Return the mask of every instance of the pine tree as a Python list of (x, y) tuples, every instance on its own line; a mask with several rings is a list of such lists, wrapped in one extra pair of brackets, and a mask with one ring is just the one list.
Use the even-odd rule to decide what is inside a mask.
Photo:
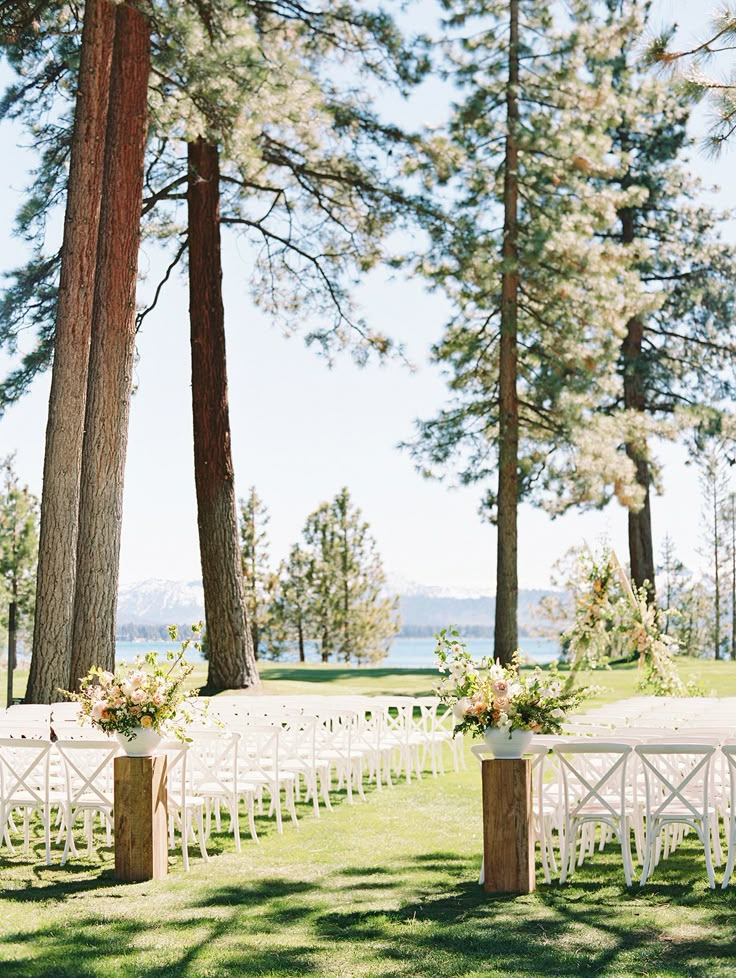
[(736, 348), (736, 294), (732, 271), (736, 251), (719, 240), (719, 224), (724, 218), (698, 200), (702, 187), (686, 170), (686, 154), (691, 144), (686, 131), (692, 103), (663, 79), (643, 69), (633, 41), (648, 31), (651, 5), (647, 0), (607, 0), (609, 29), (617, 24), (622, 30), (621, 44), (612, 64), (612, 78), (619, 114), (610, 131), (612, 150), (620, 164), (612, 178), (614, 188), (625, 191), (640, 187), (642, 195), (619, 209), (616, 235), (632, 256), (632, 266), (654, 301), (651, 308), (629, 317), (618, 364), (621, 386), (603, 410), (624, 415), (625, 451), (635, 468), (641, 503), (628, 509), (629, 553), (632, 578), (637, 587), (647, 585), (651, 601), (656, 591), (650, 496), (659, 471), (650, 449), (651, 437), (674, 439), (687, 429), (699, 426), (705, 413), (711, 420), (726, 413), (736, 382), (733, 353)]
[(277, 586), (277, 578), (270, 565), (269, 543), (266, 528), (270, 520), (267, 508), (257, 493), (255, 487), (251, 487), (247, 500), (240, 500), (240, 531), (245, 603), (256, 658), (266, 649), (272, 650), (274, 643), (270, 634), (274, 612), (275, 591)]
[(145, 152), (148, 125), (147, 95), (150, 66), (150, 24), (148, 18), (130, 3), (119, 3), (115, 13), (115, 30), (103, 172), (103, 189), (94, 284), (93, 316), (88, 370), (79, 507), (73, 633), (69, 685), (74, 689), (94, 665), (112, 671), (115, 661), (115, 633), (125, 465), (135, 349), (135, 304)]
[[(386, 337), (372, 332), (353, 313), (349, 292), (355, 269), (364, 270), (380, 260), (380, 236), (415, 205), (386, 175), (398, 148), (412, 144), (396, 126), (383, 124), (371, 109), (371, 97), (329, 83), (330, 66), (351, 58), (382, 82), (410, 83), (419, 71), (389, 16), (346, 5), (308, 10), (295, 1), (183, 4), (157, 8), (152, 117), (157, 138), (149, 160), (144, 210), (150, 233), (172, 242), (174, 257), (153, 298), (154, 306), (173, 268), (203, 235), (182, 229), (170, 202), (180, 200), (188, 177), (180, 143), (203, 144), (229, 162), (222, 179), (233, 192), (228, 195), (229, 212), (219, 220), (251, 234), (264, 245), (255, 276), (257, 298), (290, 323), (312, 321), (306, 339), (319, 342), (326, 351), (356, 335), (355, 354), (362, 361), (371, 349), (384, 354), (391, 344)], [(29, 322), (38, 329), (39, 343), (0, 388), (0, 400), (8, 403), (21, 395), (37, 372), (48, 365), (54, 344), (47, 317), (53, 302), (57, 261), (38, 250), (26, 266), (17, 270), (5, 300), (5, 319), (13, 330)], [(203, 578), (210, 601), (210, 641), (222, 622), (242, 619), (234, 573), (238, 534), (229, 502), (213, 525), (213, 508), (199, 514), (200, 525), (208, 525), (203, 550), (219, 549), (217, 558), (203, 556)], [(31, 80), (13, 89), (7, 100), (16, 116), (33, 115), (33, 95), (49, 86), (62, 98), (68, 67), (53, 44), (31, 63)], [(228, 629), (211, 648), (210, 669), (219, 684), (240, 685), (257, 677), (247, 646), (243, 647), (244, 628)], [(210, 460), (211, 485), (197, 488), (203, 507), (217, 495), (229, 497), (232, 466), (227, 438), (196, 445), (196, 457)], [(36, 185), (45, 189), (29, 202), (27, 222), (44, 223), (48, 204), (64, 190), (64, 153), (45, 156)], [(201, 390), (217, 413), (226, 381), (224, 346), (213, 341), (211, 351), (222, 348), (222, 361), (204, 375), (221, 380), (219, 389)], [(64, 129), (56, 123), (41, 123), (39, 132), (63, 141)], [(196, 423), (201, 438), (214, 430), (212, 425)], [(234, 569), (226, 581), (218, 571), (226, 567)], [(205, 478), (201, 466), (196, 465), (199, 481)]]
[[(19, 289), (23, 297), (15, 317), (5, 304), (2, 317), (13, 343), (17, 330), (24, 325), (26, 304), (33, 305), (36, 288), (45, 301), (37, 308), (42, 328), (38, 352), (25, 364), (32, 373), (39, 359), (46, 360), (53, 330), (55, 349), (45, 446), (36, 609), (32, 660), (26, 697), (30, 702), (49, 702), (57, 696), (57, 688), (68, 688), (73, 632), (79, 504), (89, 354), (92, 330), (94, 285), (103, 184), (103, 167), (115, 22), (115, 4), (107, 0), (91, 0), (86, 4), (80, 54), (63, 50), (78, 67), (78, 90), (69, 153), (69, 171), (63, 241), (59, 257), (61, 268), (57, 302), (49, 302), (49, 278), (54, 272), (37, 243), (31, 266), (33, 273), (10, 294), (11, 305)], [(66, 163), (68, 150), (53, 143), (44, 150), (44, 160), (54, 160), (54, 169)], [(20, 227), (28, 236), (39, 232), (33, 206), (20, 217)], [(29, 89), (28, 82), (6, 96), (4, 112)], [(31, 39), (31, 56), (44, 63), (45, 47), (35, 38)], [(29, 100), (35, 112), (47, 107), (48, 94), (36, 101)], [(52, 185), (41, 183), (35, 200), (52, 190)], [(49, 71), (49, 88), (58, 79)], [(39, 283), (38, 268), (45, 270)], [(19, 48), (10, 57), (19, 58)]]
[(610, 169), (606, 121), (615, 117), (615, 102), (606, 70), (591, 74), (588, 67), (593, 49), (601, 59), (613, 51), (614, 33), (595, 29), (586, 3), (571, 4), (572, 23), (556, 26), (553, 6), (534, 0), (447, 2), (451, 27), (462, 34), (453, 51), (454, 79), (467, 98), (455, 108), (448, 137), (437, 137), (427, 179), (449, 187), (450, 222), (435, 231), (432, 253), (418, 264), (428, 277), (447, 292), (456, 310), (442, 341), (434, 349), (434, 359), (447, 368), (453, 403), (434, 420), (421, 423), (413, 452), (428, 474), (450, 469), (461, 484), (495, 480), (496, 488), (487, 492), (483, 510), (497, 525), (495, 657), (508, 663), (517, 647), (517, 513), (521, 499), (540, 499), (553, 486), (571, 503), (599, 502), (611, 485), (627, 501), (636, 491), (634, 465), (620, 454), (621, 429), (613, 420), (594, 417), (596, 400), (610, 387), (616, 353), (626, 321), (645, 304), (638, 285), (627, 272), (622, 246), (594, 235), (609, 228), (618, 209), (636, 195), (594, 186), (594, 177)]
[(312, 563), (308, 554), (298, 544), (291, 548), (288, 559), (280, 565), (275, 586), (275, 590), (269, 610), (269, 652), (278, 658), (286, 648), (296, 646), (299, 662), (306, 662), (306, 642), (310, 636), (314, 616), (312, 570)]
[(322, 661), (327, 662), (332, 654), (345, 663), (353, 662), (378, 661), (388, 654), (391, 641), (399, 629), (397, 599), (384, 596), (385, 578), (375, 543), (359, 509), (353, 505), (348, 489), (344, 487), (330, 504), (324, 503), (308, 518), (304, 533), (310, 563), (308, 573), (311, 584), (311, 612), (308, 619), (315, 625)]
[(17, 632), (27, 640), (32, 636), (35, 600), (36, 571), (38, 548), (38, 501), (29, 491), (27, 486), (22, 486), (14, 470), (12, 455), (2, 462), (3, 481), (0, 490), (0, 626), (6, 633), (9, 626), (9, 606), (12, 601), (16, 608)]

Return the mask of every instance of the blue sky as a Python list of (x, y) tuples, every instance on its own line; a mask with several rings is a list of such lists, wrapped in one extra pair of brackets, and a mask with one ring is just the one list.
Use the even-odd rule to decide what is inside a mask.
[[(413, 373), (397, 363), (358, 368), (344, 355), (330, 368), (296, 336), (287, 339), (252, 304), (247, 293), (248, 251), (231, 238), (225, 247), (224, 274), (233, 448), (238, 496), (244, 496), (253, 483), (271, 511), (272, 554), (279, 559), (297, 539), (307, 514), (346, 484), (371, 525), (388, 571), (395, 577), (454, 588), (494, 591), (495, 531), (478, 518), (478, 489), (451, 490), (444, 484), (422, 480), (397, 442), (411, 437), (414, 418), (430, 417), (444, 401), (445, 385), (438, 371), (427, 363), (428, 348), (440, 334), (448, 309), (441, 296), (428, 294), (421, 283), (376, 272), (358, 291), (364, 314), (372, 324), (404, 341), (417, 368)], [(192, 461), (187, 298), (185, 281), (175, 280), (139, 338), (127, 464), (120, 582), (130, 583), (148, 578), (186, 580), (200, 577)], [(602, 513), (574, 514), (552, 521), (543, 513), (523, 506), (520, 523), (520, 582), (523, 587), (548, 586), (552, 564), (572, 545), (608, 538), (624, 558), (626, 551), (626, 513), (615, 503)], [(699, 496), (695, 472), (678, 449), (666, 446), (659, 454), (665, 465), (665, 495), (654, 500), (654, 530), (657, 541), (669, 530), (685, 563), (697, 568)], [(49, 377), (36, 382), (29, 396), (0, 419), (0, 457), (15, 450), (17, 470), (33, 491), (40, 494)], [(9, 233), (34, 154), (15, 145), (17, 134), (8, 124), (1, 124), (4, 179), (0, 196), (0, 270), (14, 266), (21, 246)], [(725, 188), (714, 197), (720, 207), (736, 207), (736, 181), (732, 181), (733, 151), (714, 163), (692, 149), (692, 166), (708, 186), (719, 182)], [(663, 0), (656, 4), (659, 18), (681, 22), (683, 40), (705, 31), (704, 13), (686, 0)], [(436, 111), (435, 92), (426, 92), (410, 110), (431, 113)], [(156, 254), (143, 255), (142, 271), (157, 264)], [(694, 123), (694, 136), (704, 133), (703, 112)]]

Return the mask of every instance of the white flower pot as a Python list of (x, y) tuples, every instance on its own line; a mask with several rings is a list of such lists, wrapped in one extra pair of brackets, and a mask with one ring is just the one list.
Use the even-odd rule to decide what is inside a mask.
[(517, 729), (510, 732), (506, 729), (490, 727), (484, 729), (484, 740), (496, 759), (504, 759), (521, 758), (524, 752), (528, 750), (532, 740), (533, 734), (531, 730)]
[(122, 748), (127, 755), (132, 757), (151, 756), (159, 745), (162, 739), (161, 735), (152, 728), (138, 727), (132, 731), (132, 735), (127, 735), (120, 733), (116, 733), (116, 737)]

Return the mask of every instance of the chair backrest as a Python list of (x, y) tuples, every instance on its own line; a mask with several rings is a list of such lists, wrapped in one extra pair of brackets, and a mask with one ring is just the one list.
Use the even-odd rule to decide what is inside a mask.
[(176, 739), (162, 741), (156, 749), (156, 753), (165, 755), (167, 759), (166, 773), (167, 777), (167, 796), (170, 804), (173, 800), (175, 806), (182, 810), (185, 806), (189, 790), (187, 764), (187, 760), (189, 748), (189, 743)]
[(645, 779), (647, 817), (656, 819), (671, 814), (675, 807), (685, 820), (698, 820), (703, 818), (709, 806), (709, 794), (711, 783), (712, 763), (716, 750), (715, 745), (699, 742), (682, 741), (678, 743), (669, 742), (641, 744), (634, 748), (642, 763)]
[(113, 760), (120, 750), (119, 743), (106, 740), (67, 740), (57, 740), (54, 745), (55, 752), (61, 760), (64, 773), (67, 802), (74, 806), (83, 802), (88, 806), (98, 804), (101, 809), (111, 809), (113, 800)]
[[(49, 796), (49, 759), (51, 748), (51, 741), (0, 737), (0, 800), (12, 807), (15, 803), (47, 805)], [(4, 827), (0, 826), (0, 836)]]
[(574, 818), (601, 817), (619, 818), (625, 811), (627, 762), (632, 750), (631, 745), (617, 742), (597, 742), (592, 740), (583, 742), (559, 743), (553, 747), (554, 755), (558, 757), (563, 777), (563, 786), (565, 806), (569, 816)]
[(189, 734), (187, 760), (188, 774), (191, 778), (191, 784), (195, 792), (211, 793), (227, 796), (237, 796), (238, 784), (238, 753), (241, 734), (235, 731), (203, 730), (191, 730)]
[(50, 738), (50, 729), (49, 725), (43, 722), (37, 722), (23, 721), (15, 724), (4, 716), (0, 718), (0, 737), (7, 739), (39, 740), (48, 741)]
[(279, 774), (280, 746), (281, 727), (272, 724), (262, 723), (255, 723), (241, 729), (241, 740), (240, 762), (241, 770), (245, 769), (263, 776), (270, 780), (278, 780)]

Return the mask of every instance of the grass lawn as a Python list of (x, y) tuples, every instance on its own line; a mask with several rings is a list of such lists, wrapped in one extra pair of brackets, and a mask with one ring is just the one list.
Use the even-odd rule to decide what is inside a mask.
[[(259, 667), (262, 683), (260, 692), (272, 694), (333, 694), (431, 695), (439, 677), (435, 669), (352, 668), (338, 665), (315, 663), (306, 664), (260, 662)], [(678, 660), (679, 672), (684, 681), (694, 680), (711, 696), (736, 696), (736, 663), (730, 661), (698, 660), (683, 658)], [(591, 706), (635, 695), (638, 672), (637, 665), (628, 664), (605, 670), (581, 673), (581, 683), (599, 687), (601, 691), (588, 702)], [(14, 694), (17, 699), (24, 694), (28, 670), (18, 669), (14, 675)], [(191, 678), (191, 686), (202, 687), (206, 680), (206, 663), (199, 663)], [(7, 673), (0, 668), (0, 707), (6, 704)]]
[[(261, 845), (245, 841), (239, 856), (225, 833), (211, 838), (212, 860), (206, 866), (192, 848), (192, 872), (183, 874), (180, 857), (172, 853), (169, 879), (158, 883), (118, 884), (112, 879), (112, 853), (102, 847), (90, 863), (85, 856), (60, 869), (58, 849), (51, 868), (45, 867), (37, 840), (33, 859), (0, 851), (0, 977), (5, 978), (239, 978), (332, 978), (588, 978), (735, 978), (736, 889), (708, 891), (702, 853), (690, 842), (656, 870), (651, 884), (627, 892), (615, 850), (595, 854), (565, 887), (541, 885), (535, 894), (516, 898), (487, 898), (476, 883), (481, 851), (480, 778), (473, 758), (465, 771), (368, 794), (368, 801), (350, 806), (337, 796), (335, 811), (318, 820), (302, 805), (299, 830), (288, 824), (280, 837), (269, 820), (260, 819)], [(269, 688), (328, 692), (429, 690), (434, 673), (267, 666), (262, 671)], [(736, 666), (698, 662), (697, 669), (706, 686), (736, 693)], [(595, 676), (607, 684), (606, 700), (631, 694), (635, 671), (628, 668)]]

